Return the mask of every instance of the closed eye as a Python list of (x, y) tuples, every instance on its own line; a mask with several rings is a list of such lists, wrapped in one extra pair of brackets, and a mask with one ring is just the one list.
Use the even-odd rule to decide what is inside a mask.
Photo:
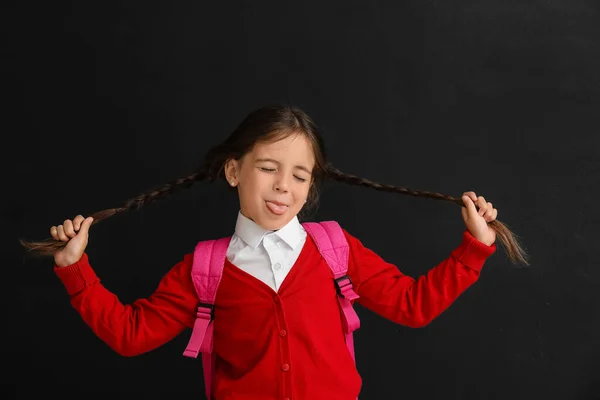
[(259, 167), (259, 170), (266, 172), (275, 172), (276, 170), (277, 169), (271, 168)]
[[(259, 170), (264, 172), (271, 173), (276, 172), (276, 169), (274, 168), (258, 167)], [(299, 181), (302, 182), (307, 182), (307, 179), (294, 175), (294, 178)]]

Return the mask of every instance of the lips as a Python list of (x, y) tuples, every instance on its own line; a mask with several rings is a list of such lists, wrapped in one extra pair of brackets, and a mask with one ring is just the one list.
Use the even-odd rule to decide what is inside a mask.
[(274, 204), (278, 206), (283, 206), (287, 207), (287, 204), (277, 201), (272, 201), (268, 200), (266, 201)]

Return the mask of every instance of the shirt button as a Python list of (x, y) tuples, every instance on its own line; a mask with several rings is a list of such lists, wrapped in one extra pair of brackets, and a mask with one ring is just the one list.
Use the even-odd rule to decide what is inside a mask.
[(287, 335), (287, 331), (285, 330), (280, 330), (279, 334), (281, 337), (285, 337)]
[(276, 263), (275, 265), (274, 263), (274, 268), (276, 271), (280, 270), (281, 266), (281, 264), (280, 263)]
[(283, 364), (281, 367), (282, 371), (284, 371), (285, 372), (289, 370), (290, 368), (289, 364)]

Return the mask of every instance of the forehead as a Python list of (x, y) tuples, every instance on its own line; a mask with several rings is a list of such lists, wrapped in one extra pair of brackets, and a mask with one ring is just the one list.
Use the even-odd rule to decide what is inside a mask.
[(293, 134), (276, 141), (260, 142), (255, 145), (252, 152), (253, 158), (273, 158), (280, 162), (286, 162), (302, 163), (312, 168), (315, 158), (312, 144), (306, 136), (299, 134)]

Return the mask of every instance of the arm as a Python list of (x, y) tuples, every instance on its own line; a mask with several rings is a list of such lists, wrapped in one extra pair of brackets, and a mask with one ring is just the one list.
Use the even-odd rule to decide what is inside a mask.
[(172, 268), (162, 279), (154, 293), (147, 298), (138, 300), (129, 305), (122, 304), (116, 296), (104, 287), (90, 265), (87, 255), (84, 253), (80, 260), (71, 265), (63, 267), (55, 266), (55, 272), (61, 280), (70, 296), (72, 305), (99, 338), (109, 345), (114, 351), (124, 356), (134, 356), (150, 351), (171, 340), (185, 328), (193, 326), (198, 300), (190, 275), (192, 260), (192, 254), (187, 255), (183, 260)]
[(450, 256), (425, 274), (417, 279), (404, 275), (396, 266), (386, 262), (378, 255), (366, 247), (357, 239), (345, 232), (350, 247), (349, 266), (348, 273), (354, 284), (355, 290), (360, 297), (357, 302), (376, 313), (396, 323), (412, 327), (424, 327), (451, 305), (458, 296), (477, 280), (486, 259), (496, 251), (496, 245), (487, 246), (476, 239), (466, 230), (460, 245), (451, 252)]

